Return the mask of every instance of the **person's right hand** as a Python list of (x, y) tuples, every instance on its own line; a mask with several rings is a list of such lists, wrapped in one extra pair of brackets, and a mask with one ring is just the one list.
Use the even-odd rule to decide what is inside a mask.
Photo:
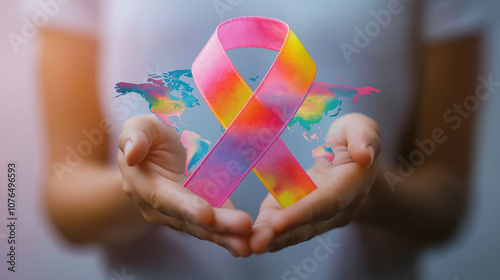
[(137, 116), (128, 120), (123, 126), (119, 141), (118, 163), (120, 168), (123, 180), (123, 191), (132, 198), (146, 220), (154, 224), (165, 225), (173, 229), (184, 232), (201, 239), (210, 241), (224, 247), (234, 256), (249, 256), (251, 253), (248, 242), (253, 223), (251, 218), (247, 213), (235, 209), (229, 200), (220, 208), (214, 208), (207, 202), (182, 186), (187, 179), (184, 173), (186, 157), (186, 151), (179, 140), (179, 136), (175, 129), (164, 124), (153, 116)]

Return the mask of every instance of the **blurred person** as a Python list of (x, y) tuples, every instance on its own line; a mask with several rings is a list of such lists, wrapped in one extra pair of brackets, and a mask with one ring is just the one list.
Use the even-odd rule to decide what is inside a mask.
[[(192, 204), (194, 194), (183, 188), (186, 153), (176, 131), (150, 116), (128, 117), (131, 112), (140, 113), (141, 102), (129, 99), (126, 107), (114, 99), (113, 85), (121, 81), (133, 81), (143, 76), (145, 67), (158, 64), (171, 70), (189, 67), (203, 45), (220, 21), (220, 12), (212, 2), (199, 2), (197, 6), (179, 1), (72, 1), (44, 28), (40, 69), (50, 153), (45, 189), (47, 210), (54, 224), (64, 237), (75, 243), (100, 243), (107, 249), (110, 266), (124, 267), (143, 280), (170, 277), (177, 279), (245, 279), (266, 278), (303, 279), (313, 273), (315, 279), (385, 279), (389, 278), (410, 279), (417, 277), (417, 259), (423, 248), (449, 240), (459, 226), (467, 205), (474, 116), (452, 106), (475, 91), (479, 69), (480, 33), (475, 29), (437, 31), (448, 35), (432, 45), (421, 34), (422, 19), (429, 11), (421, 3), (405, 2), (352, 3), (348, 1), (320, 1), (314, 5), (283, 2), (246, 3), (225, 12), (224, 16), (260, 15), (278, 18), (289, 24), (316, 62), (319, 81), (340, 77), (348, 84), (366, 84), (382, 90), (382, 94), (368, 97), (342, 111), (363, 113), (345, 114), (332, 122), (327, 137), (335, 143), (336, 158), (332, 166), (319, 158), (307, 172), (320, 188), (292, 206), (282, 209), (270, 195), (265, 196), (254, 224), (250, 215), (228, 203), (220, 209), (204, 204), (202, 212), (178, 206)], [(69, 147), (76, 147), (96, 129), (102, 132), (102, 138), (81, 161), (67, 171), (54, 169), (54, 163), (68, 163)], [(320, 238), (331, 248), (323, 248), (330, 257), (314, 272), (301, 270), (304, 258), (313, 254), (319, 244), (306, 241), (326, 231)], [(261, 199), (253, 186), (242, 184), (230, 199), (255, 201)], [(409, 158), (416, 149), (426, 156), (422, 163), (412, 167)], [(378, 22), (380, 33), (375, 36), (363, 35), (370, 22)], [(234, 259), (214, 242), (236, 256), (275, 252), (243, 259)], [(450, 124), (461, 126), (451, 134)], [(364, 36), (365, 46), (355, 45)], [(401, 167), (408, 169), (410, 175), (402, 174)], [(357, 50), (351, 53), (344, 43)], [(442, 116), (451, 109), (447, 119)]]

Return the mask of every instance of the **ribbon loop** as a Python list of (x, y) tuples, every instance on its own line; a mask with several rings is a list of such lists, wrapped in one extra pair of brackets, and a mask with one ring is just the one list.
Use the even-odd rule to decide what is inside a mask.
[[(192, 65), (193, 78), (204, 100), (226, 131), (184, 185), (216, 207), (220, 207), (252, 168), (258, 177), (282, 206), (286, 207), (294, 203), (315, 189), (315, 185), (281, 140), (280, 136), (301, 105), (315, 77), (315, 65), (298, 39), (285, 22), (274, 19), (259, 17), (243, 17), (226, 21), (220, 24)], [(253, 92), (238, 72), (226, 54), (226, 50), (244, 47), (255, 47), (279, 51), (277, 57), (257, 89)]]

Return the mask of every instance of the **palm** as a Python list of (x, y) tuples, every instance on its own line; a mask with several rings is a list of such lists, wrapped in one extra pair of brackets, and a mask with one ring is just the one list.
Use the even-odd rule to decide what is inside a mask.
[(208, 240), (225, 247), (235, 255), (246, 255), (250, 254), (246, 237), (251, 230), (252, 220), (248, 214), (234, 209), (230, 201), (225, 204), (222, 209), (213, 208), (205, 201), (182, 186), (187, 179), (184, 173), (186, 158), (186, 151), (179, 140), (178, 133), (172, 128), (151, 117), (140, 116), (129, 119), (125, 124), (119, 140), (120, 152), (117, 156), (122, 175), (124, 192), (133, 198), (146, 220), (152, 223), (165, 225), (177, 230), (185, 232), (201, 239)]
[[(258, 217), (254, 225), (254, 235), (251, 240), (254, 251), (261, 252), (267, 246), (267, 250), (276, 250), (308, 240), (319, 234), (332, 228), (339, 227), (347, 224), (360, 203), (368, 193), (377, 173), (377, 164), (371, 164), (372, 156), (367, 148), (367, 143), (375, 142), (378, 147), (378, 128), (367, 117), (355, 115), (348, 115), (336, 121), (332, 126), (329, 133), (329, 138), (332, 142), (332, 148), (336, 157), (331, 165), (324, 159), (318, 159), (313, 166), (307, 172), (318, 188), (313, 192), (295, 204), (283, 209), (271, 195), (267, 196), (262, 203)], [(362, 125), (352, 126), (358, 122)], [(349, 129), (356, 126), (356, 129)]]
[(177, 132), (173, 129), (169, 127), (161, 129), (159, 137), (151, 147), (148, 154), (138, 166), (141, 168), (144, 173), (150, 175), (150, 178), (156, 181), (161, 185), (167, 182), (173, 182), (180, 186), (179, 187), (183, 185), (187, 178), (184, 174), (184, 170), (186, 159), (186, 151), (181, 144)]

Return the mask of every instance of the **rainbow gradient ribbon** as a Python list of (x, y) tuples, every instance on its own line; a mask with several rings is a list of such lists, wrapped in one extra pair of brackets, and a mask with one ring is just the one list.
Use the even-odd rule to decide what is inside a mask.
[[(229, 20), (220, 24), (192, 65), (193, 78), (204, 100), (223, 127), (227, 129), (195, 171), (190, 176), (184, 186), (206, 200), (215, 207), (220, 207), (227, 199), (252, 168), (255, 173), (283, 208), (293, 204), (314, 190), (316, 186), (282, 141), (280, 135), (291, 120), (304, 100), (315, 78), (316, 71), (315, 64), (296, 36), (285, 23), (276, 19), (260, 17), (241, 17)], [(261, 48), (279, 51), (277, 57), (257, 89), (253, 92), (232, 64), (225, 51), (245, 47)]]

